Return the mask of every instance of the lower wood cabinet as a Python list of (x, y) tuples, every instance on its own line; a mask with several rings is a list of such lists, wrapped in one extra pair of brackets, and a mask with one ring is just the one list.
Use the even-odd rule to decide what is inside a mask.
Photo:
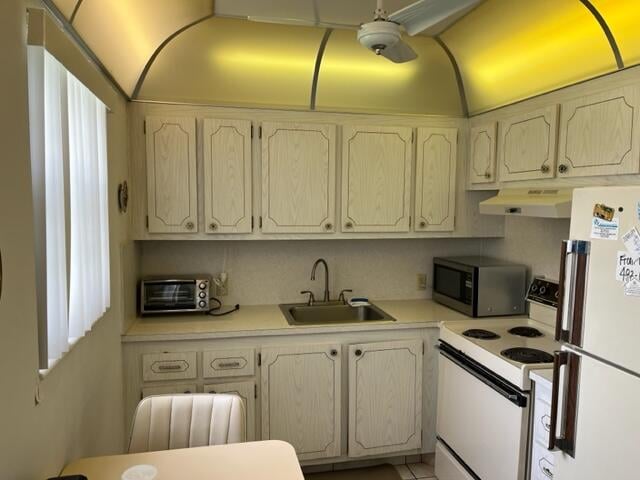
[(341, 346), (337, 344), (328, 345), (324, 344), (295, 347), (279, 347), (263, 348), (262, 353), (261, 387), (262, 395), (262, 440), (281, 440), (289, 442), (295, 449), (300, 460), (306, 460), (340, 456), (341, 400)]
[(420, 448), (422, 444), (422, 385), (423, 345), (422, 340), (400, 341), (349, 345), (349, 435), (348, 454), (352, 457), (356, 457), (403, 451)]
[(252, 441), (256, 440), (255, 424), (256, 408), (256, 384), (252, 381), (244, 381), (242, 382), (212, 384), (205, 384), (203, 389), (204, 393), (220, 393), (235, 394), (239, 396), (244, 403), (246, 414), (246, 437), (247, 441)]

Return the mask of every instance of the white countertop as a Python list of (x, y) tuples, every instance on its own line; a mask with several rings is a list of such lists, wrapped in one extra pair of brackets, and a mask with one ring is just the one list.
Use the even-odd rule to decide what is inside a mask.
[(438, 327), (439, 322), (454, 320), (471, 320), (467, 316), (450, 309), (431, 300), (389, 300), (371, 302), (396, 319), (396, 321), (368, 322), (336, 325), (290, 326), (277, 305), (241, 306), (239, 311), (220, 317), (202, 315), (164, 316), (137, 318), (129, 329), (122, 337), (122, 342), (135, 342), (177, 340), (187, 340), (252, 336), (325, 333), (395, 329)]

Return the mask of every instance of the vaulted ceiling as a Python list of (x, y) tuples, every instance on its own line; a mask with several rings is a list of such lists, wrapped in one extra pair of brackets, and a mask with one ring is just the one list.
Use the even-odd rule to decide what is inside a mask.
[[(640, 6), (637, 0), (487, 0), (434, 38), (421, 35), (405, 38), (418, 54), (418, 60), (398, 65), (371, 54), (357, 43), (355, 31), (249, 21), (246, 17), (274, 17), (356, 25), (371, 20), (376, 0), (216, 0), (44, 0), (71, 32), (82, 40), (128, 97), (135, 99), (202, 103), (221, 105), (269, 106), (338, 111), (366, 111), (450, 115), (474, 114), (640, 63)], [(390, 13), (411, 4), (414, 0), (387, 0), (384, 5)]]

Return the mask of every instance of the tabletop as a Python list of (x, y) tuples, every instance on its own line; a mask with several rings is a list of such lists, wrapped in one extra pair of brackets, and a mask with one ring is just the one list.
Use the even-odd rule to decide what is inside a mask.
[(120, 480), (125, 471), (137, 465), (152, 465), (158, 471), (153, 480), (214, 480), (218, 479), (233, 480), (304, 480), (300, 466), (293, 447), (286, 442), (271, 440), (264, 441), (201, 447), (152, 452), (85, 458), (73, 462), (64, 468), (62, 475), (83, 474), (90, 480)]

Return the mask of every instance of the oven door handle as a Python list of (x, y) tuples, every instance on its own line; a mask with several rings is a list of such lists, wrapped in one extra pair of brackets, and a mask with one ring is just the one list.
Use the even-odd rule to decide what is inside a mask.
[(436, 347), (443, 356), (468, 373), (501, 395), (505, 398), (519, 407), (524, 408), (527, 404), (527, 397), (520, 392), (508, 385), (496, 375), (484, 369), (480, 365), (476, 365), (464, 357), (463, 354), (457, 352), (450, 346), (442, 344)]

